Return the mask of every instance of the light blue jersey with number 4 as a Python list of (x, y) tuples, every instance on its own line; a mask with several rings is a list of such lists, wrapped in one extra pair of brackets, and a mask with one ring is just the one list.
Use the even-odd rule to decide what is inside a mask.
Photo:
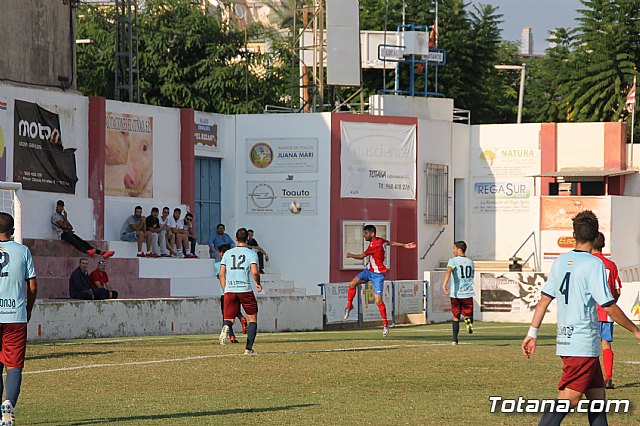
[(462, 256), (457, 256), (450, 259), (447, 266), (452, 271), (451, 274), (452, 279), (451, 281), (450, 298), (468, 298), (474, 296), (474, 262), (470, 258)]
[(614, 302), (607, 281), (605, 266), (600, 259), (586, 252), (573, 250), (559, 256), (553, 264), (546, 284), (542, 289), (542, 293), (557, 300), (557, 340), (556, 355), (561, 356), (596, 357), (600, 356), (600, 345), (599, 324), (596, 307), (596, 303), (606, 307)]
[(11, 241), (0, 242), (0, 323), (27, 323), (26, 302), (26, 285), (25, 280), (35, 278), (35, 270), (30, 250), (24, 245)]
[(251, 278), (251, 264), (258, 264), (258, 257), (255, 251), (246, 247), (235, 247), (225, 252), (220, 264), (225, 266), (225, 293), (240, 293), (252, 291)]

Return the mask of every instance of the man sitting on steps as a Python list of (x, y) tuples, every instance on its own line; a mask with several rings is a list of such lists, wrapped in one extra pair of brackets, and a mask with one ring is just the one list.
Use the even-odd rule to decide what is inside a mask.
[(67, 219), (67, 213), (64, 208), (65, 204), (63, 200), (58, 200), (56, 204), (56, 208), (54, 212), (51, 216), (51, 224), (59, 239), (61, 239), (67, 242), (83, 253), (84, 253), (91, 257), (97, 254), (106, 259), (114, 255), (116, 251), (109, 251), (105, 252), (93, 247), (87, 242), (75, 234), (73, 230), (73, 227)]

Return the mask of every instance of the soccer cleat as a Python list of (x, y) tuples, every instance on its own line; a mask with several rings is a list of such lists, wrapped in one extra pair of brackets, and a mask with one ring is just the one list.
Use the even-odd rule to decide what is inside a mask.
[(235, 335), (234, 336), (230, 336), (230, 342), (233, 343), (237, 343), (235, 344), (239, 343), (239, 342)]
[(452, 341), (451, 344), (454, 345), (458, 345), (459, 344), (458, 341)]
[(469, 334), (473, 334), (473, 324), (470, 320), (469, 318), (465, 318), (465, 320), (464, 320), (466, 324), (467, 330)]
[(343, 320), (347, 320), (349, 317), (350, 313), (353, 309), (353, 306), (347, 306), (345, 309), (345, 313), (343, 319)]
[(383, 328), (382, 335), (383, 337), (387, 337), (389, 334), (389, 327), (388, 325), (384, 325)]
[(107, 259), (111, 257), (115, 254), (115, 251), (107, 251), (102, 254), (103, 259)]
[(5, 400), (2, 404), (0, 409), (2, 413), (2, 418), (0, 422), (0, 426), (15, 426), (15, 420), (14, 409), (12, 404), (10, 400)]
[(615, 387), (612, 381), (613, 380), (606, 380), (605, 383), (605, 388), (608, 389), (615, 389)]
[(243, 334), (247, 334), (248, 326), (247, 321), (245, 317), (241, 317), (240, 320), (240, 321), (242, 328)]
[(229, 339), (229, 327), (228, 325), (224, 325), (222, 328), (219, 338), (219, 341), (220, 345), (226, 345), (226, 344)]
[(257, 352), (255, 350), (251, 349), (245, 349), (244, 354), (244, 355), (248, 355), (253, 356), (257, 355)]
[(90, 249), (87, 251), (87, 255), (92, 258), (94, 257), (96, 253), (96, 249)]

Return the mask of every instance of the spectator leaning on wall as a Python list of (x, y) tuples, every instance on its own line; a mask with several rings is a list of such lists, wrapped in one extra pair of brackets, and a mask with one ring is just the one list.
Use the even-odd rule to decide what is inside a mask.
[(51, 224), (59, 239), (61, 239), (67, 242), (83, 253), (84, 253), (91, 257), (97, 254), (106, 259), (114, 255), (116, 251), (110, 251), (104, 252), (92, 246), (73, 232), (73, 227), (68, 220), (68, 216), (65, 210), (65, 204), (63, 200), (57, 200), (56, 207), (54, 212), (51, 216)]

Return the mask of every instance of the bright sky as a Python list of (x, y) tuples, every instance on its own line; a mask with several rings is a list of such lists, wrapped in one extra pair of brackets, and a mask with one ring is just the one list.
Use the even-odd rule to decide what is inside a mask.
[(514, 40), (519, 41), (523, 27), (531, 27), (534, 35), (534, 52), (542, 54), (548, 46), (546, 39), (550, 30), (559, 27), (574, 27), (578, 24), (574, 19), (579, 16), (576, 10), (584, 7), (579, 0), (471, 0), (472, 5), (480, 3), (493, 5), (499, 7), (499, 12), (503, 14), (502, 37), (507, 40)]

